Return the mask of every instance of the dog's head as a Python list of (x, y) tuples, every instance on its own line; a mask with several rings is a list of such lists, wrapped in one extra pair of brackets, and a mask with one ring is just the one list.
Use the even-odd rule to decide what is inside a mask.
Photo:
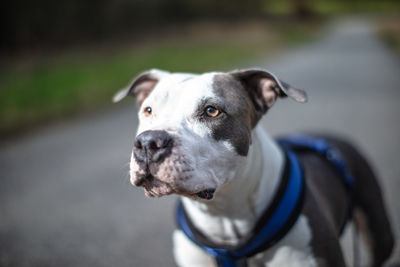
[(178, 73), (171, 73), (155, 69), (142, 73), (132, 80), (129, 86), (118, 93), (114, 98), (115, 103), (128, 95), (135, 96), (139, 109), (139, 124), (130, 163), (131, 184), (144, 187), (146, 196), (161, 196), (175, 193), (198, 199), (212, 199), (215, 191), (222, 185), (230, 181), (243, 165), (251, 143), (251, 132), (263, 114), (271, 107), (278, 97), (290, 97), (299, 102), (307, 102), (306, 92), (294, 88), (278, 79), (270, 72), (259, 69), (238, 70), (225, 73), (220, 72), (206, 73), (201, 75)]

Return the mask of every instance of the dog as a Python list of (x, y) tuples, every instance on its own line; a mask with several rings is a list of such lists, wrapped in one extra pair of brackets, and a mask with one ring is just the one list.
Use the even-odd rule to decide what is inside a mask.
[[(287, 97), (302, 103), (308, 102), (306, 93), (280, 80), (268, 70), (254, 68), (222, 72), (212, 72), (201, 74), (175, 73), (154, 69), (141, 73), (124, 89), (115, 95), (114, 103), (128, 95), (135, 96), (139, 110), (139, 124), (130, 161), (130, 177), (132, 185), (142, 187), (146, 196), (155, 197), (176, 194), (181, 195), (177, 216), (181, 227), (173, 233), (174, 255), (177, 266), (346, 266), (339, 242), (340, 234), (346, 221), (352, 218), (353, 210), (359, 210), (366, 222), (366, 232), (370, 241), (372, 256), (372, 266), (381, 266), (391, 253), (394, 241), (378, 183), (370, 167), (362, 155), (349, 143), (341, 139), (327, 136), (312, 137), (329, 144), (328, 148), (334, 147), (346, 167), (342, 175), (330, 161), (310, 149), (301, 149), (295, 153), (287, 152), (258, 125), (262, 117), (273, 105), (277, 99)], [(271, 220), (282, 220), (275, 227), (272, 239), (266, 243), (255, 235), (267, 231), (260, 221), (272, 224)], [(256, 249), (243, 256), (238, 252), (250, 250), (251, 242), (262, 242)], [(351, 173), (351, 185), (346, 185), (341, 176)], [(298, 186), (287, 190), (290, 179), (298, 179)], [(301, 178), (291, 178), (294, 174), (296, 167)], [(285, 175), (289, 177), (285, 187), (282, 180)], [(342, 162), (335, 164), (340, 168)]]

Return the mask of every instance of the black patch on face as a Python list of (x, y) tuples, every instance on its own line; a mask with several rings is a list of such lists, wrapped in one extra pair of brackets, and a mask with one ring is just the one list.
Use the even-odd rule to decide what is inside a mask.
[[(239, 82), (229, 75), (225, 74), (215, 75), (213, 82), (213, 89), (217, 99), (207, 99), (203, 100), (198, 109), (198, 115), (203, 123), (204, 123), (211, 129), (213, 138), (216, 140), (225, 140), (232, 144), (239, 155), (243, 156), (247, 156), (248, 151), (251, 140), (251, 132), (254, 115), (254, 109), (248, 96), (240, 82)], [(204, 111), (208, 104), (221, 110), (221, 114), (215, 118), (205, 116)]]

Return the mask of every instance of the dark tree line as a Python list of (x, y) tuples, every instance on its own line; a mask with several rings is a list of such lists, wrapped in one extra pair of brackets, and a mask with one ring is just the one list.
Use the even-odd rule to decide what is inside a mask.
[(149, 29), (200, 18), (209, 17), (236, 17), (253, 15), (259, 13), (262, 0), (249, 0), (245, 1), (231, 0), (114, 0), (71, 0), (65, 1), (43, 0), (4, 0), (0, 5), (0, 25), (1, 35), (0, 48), (4, 51), (9, 51), (46, 45), (66, 45), (77, 42), (94, 41), (127, 33), (144, 32)]
[[(282, 0), (60, 0), (2, 0), (0, 4), (0, 52), (18, 51), (31, 48), (51, 46), (63, 46), (77, 43), (98, 41), (118, 36), (141, 34), (156, 29), (161, 29), (170, 24), (185, 23), (192, 20), (212, 18), (223, 19), (238, 19), (257, 16), (265, 16), (268, 11), (268, 5)], [(290, 4), (294, 15), (299, 18), (308, 18), (314, 16), (312, 4), (318, 2), (323, 4), (333, 1), (356, 7), (363, 6), (378, 2), (374, 0), (287, 0)], [(399, 0), (380, 0), (379, 3), (386, 2), (394, 2)]]

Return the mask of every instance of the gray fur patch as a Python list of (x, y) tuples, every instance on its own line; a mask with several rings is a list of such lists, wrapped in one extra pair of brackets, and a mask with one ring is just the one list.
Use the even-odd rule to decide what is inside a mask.
[[(217, 98), (215, 105), (222, 110), (221, 116), (202, 120), (208, 125), (212, 132), (213, 137), (217, 140), (225, 140), (232, 144), (239, 155), (246, 156), (251, 142), (251, 131), (253, 127), (254, 117), (254, 109), (246, 92), (240, 83), (228, 74), (219, 74), (214, 77), (213, 84), (213, 90)], [(204, 107), (207, 105), (208, 101), (206, 99), (201, 106)]]

